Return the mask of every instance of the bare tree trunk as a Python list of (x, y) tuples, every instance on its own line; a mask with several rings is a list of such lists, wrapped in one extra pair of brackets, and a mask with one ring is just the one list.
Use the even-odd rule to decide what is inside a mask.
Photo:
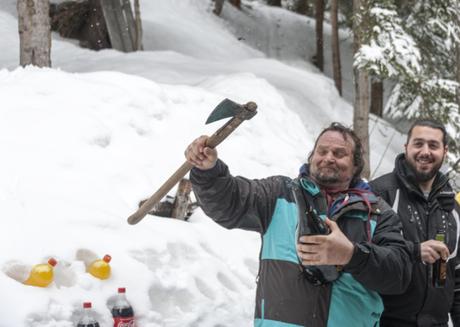
[(383, 115), (383, 81), (380, 81), (382, 80), (376, 78), (372, 78), (371, 81), (371, 97), (370, 112), (380, 117), (384, 116)]
[(221, 13), (223, 8), (224, 2), (226, 0), (214, 0), (214, 8), (213, 13), (218, 16), (220, 16)]
[(18, 22), (18, 28), (20, 39), (20, 65), (25, 66), (30, 64), (41, 67), (51, 67), (51, 61), (50, 57), (51, 47), (51, 33), (49, 13), (49, 0), (17, 0)]
[(316, 0), (316, 15), (315, 13), (316, 19), (316, 50), (315, 63), (318, 68), (322, 71), (324, 71), (324, 66), (323, 43), (323, 32), (324, 10), (324, 0)]
[(229, 0), (230, 3), (234, 6), (239, 9), (241, 9), (241, 0)]
[(139, 51), (144, 49), (143, 48), (143, 44), (142, 40), (143, 36), (142, 23), (140, 11), (140, 7), (139, 0), (134, 0), (135, 20), (136, 35), (135, 44), (135, 50)]
[(369, 132), (368, 128), (369, 116), (369, 79), (368, 74), (366, 71), (354, 69), (355, 83), (355, 101), (354, 105), (353, 128), (362, 143), (363, 149), (363, 154), (365, 162), (365, 166), (362, 173), (362, 177), (369, 178), (370, 174), (369, 149)]
[(331, 5), (331, 22), (332, 36), (331, 34), (332, 40), (332, 53), (333, 75), (335, 85), (340, 95), (342, 96), (342, 89), (341, 66), (340, 50), (339, 41), (338, 16), (338, 0), (332, 0)]
[[(370, 174), (369, 143), (369, 132), (368, 128), (369, 114), (369, 78), (368, 73), (364, 70), (359, 70), (355, 68), (354, 71), (355, 97), (354, 105), (353, 128), (362, 143), (363, 149), (363, 154), (365, 165), (362, 173), (362, 177), (369, 178)], [(363, 40), (363, 31), (365, 30), (366, 18), (362, 17), (360, 22), (356, 17), (362, 14), (361, 12), (363, 3), (361, 0), (353, 0), (353, 5), (354, 19), (353, 23), (354, 45), (354, 52), (355, 54), (360, 47)]]
[(267, 4), (271, 6), (276, 6), (281, 7), (281, 0), (267, 0)]
[(178, 189), (176, 193), (176, 198), (173, 204), (173, 207), (171, 217), (180, 219), (184, 220), (187, 214), (187, 210), (189, 206), (190, 198), (190, 193), (192, 189), (192, 185), (190, 180), (184, 178), (179, 182)]
[(309, 11), (308, 0), (296, 0), (293, 5), (293, 11), (299, 14), (306, 15)]

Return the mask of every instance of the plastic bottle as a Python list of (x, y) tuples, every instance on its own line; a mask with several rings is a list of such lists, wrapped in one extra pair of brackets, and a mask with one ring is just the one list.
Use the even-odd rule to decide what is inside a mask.
[(114, 327), (134, 327), (135, 325), (134, 312), (132, 307), (126, 298), (125, 294), (126, 290), (125, 288), (118, 288), (118, 294), (116, 299), (112, 308), (112, 315), (114, 322)]
[(109, 255), (105, 255), (102, 259), (98, 259), (93, 261), (88, 265), (87, 270), (93, 276), (102, 280), (107, 279), (110, 277), (111, 272), (111, 268), (109, 264), (111, 260), (111, 256)]
[(84, 262), (87, 272), (93, 276), (100, 279), (106, 279), (110, 277), (111, 273), (111, 268), (109, 263), (111, 260), (111, 256), (107, 254), (101, 259), (96, 253), (88, 249), (79, 249), (76, 254), (76, 259)]
[(34, 286), (43, 287), (47, 287), (53, 280), (54, 275), (53, 271), (54, 267), (57, 263), (57, 262), (54, 258), (50, 258), (46, 264), (38, 264), (32, 267), (28, 278), (24, 282), (24, 284)]
[(84, 302), (83, 305), (83, 313), (78, 323), (77, 322), (77, 327), (100, 327), (99, 323), (97, 322), (95, 318), (92, 310), (92, 306), (91, 302)]

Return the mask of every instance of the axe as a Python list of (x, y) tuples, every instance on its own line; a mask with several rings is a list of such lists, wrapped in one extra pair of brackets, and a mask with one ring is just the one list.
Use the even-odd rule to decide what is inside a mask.
[[(253, 102), (249, 102), (244, 105), (241, 105), (228, 99), (226, 99), (219, 103), (209, 116), (206, 122), (206, 124), (225, 118), (232, 117), (229, 121), (216, 131), (207, 141), (206, 146), (211, 148), (215, 148), (218, 145), (240, 125), (245, 120), (251, 119), (257, 112), (257, 105)], [(128, 223), (132, 225), (136, 224), (144, 218), (147, 214), (172, 188), (176, 184), (193, 168), (192, 164), (187, 161), (172, 175), (147, 201), (146, 200), (138, 210), (127, 219)]]

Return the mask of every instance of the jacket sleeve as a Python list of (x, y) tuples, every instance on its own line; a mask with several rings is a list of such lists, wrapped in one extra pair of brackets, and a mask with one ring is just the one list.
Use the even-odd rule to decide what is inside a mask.
[[(388, 180), (389, 176), (385, 176), (369, 182), (372, 192), (378, 196), (386, 202), (389, 206), (393, 207), (397, 190), (398, 188), (390, 185), (397, 182), (390, 183)], [(421, 248), (419, 242), (413, 242), (405, 239), (406, 244), (409, 249), (410, 257), (412, 263), (417, 263), (421, 262)], [(397, 208), (393, 208), (394, 211), (397, 211)], [(404, 236), (404, 227), (402, 233)], [(398, 213), (395, 214), (398, 215)], [(401, 224), (402, 227), (402, 221)]]
[(191, 171), (190, 176), (194, 192), (204, 212), (217, 223), (226, 228), (239, 228), (264, 233), (269, 223), (276, 204), (277, 194), (285, 181), (287, 184), (288, 177), (276, 176), (259, 180), (251, 180), (241, 177), (232, 177), (226, 164), (219, 159), (216, 163), (215, 167), (209, 170), (200, 170), (194, 167)]
[(396, 294), (403, 293), (408, 286), (410, 281), (412, 272), (411, 255), (408, 245), (401, 233), (401, 222), (399, 218), (384, 201), (380, 200), (380, 207), (384, 209), (378, 218), (373, 237), (371, 242), (360, 242), (359, 246), (355, 245), (355, 252), (352, 257), (350, 262), (344, 267), (345, 271), (351, 273), (353, 277), (366, 287), (382, 294)]
[[(457, 252), (457, 255), (455, 259), (455, 265), (454, 276), (455, 280), (454, 287), (454, 296), (452, 306), (450, 312), (452, 322), (454, 327), (460, 327), (460, 252)], [(455, 205), (455, 210), (458, 216), (460, 216), (459, 206)], [(458, 251), (460, 251), (460, 240), (457, 240), (458, 244)], [(460, 228), (458, 225), (457, 228)]]

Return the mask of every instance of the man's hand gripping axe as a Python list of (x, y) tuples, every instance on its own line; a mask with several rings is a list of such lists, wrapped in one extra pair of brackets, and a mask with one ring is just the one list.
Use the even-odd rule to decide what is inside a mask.
[[(253, 102), (249, 102), (244, 105), (238, 104), (228, 99), (226, 99), (217, 105), (217, 106), (208, 117), (206, 124), (225, 118), (232, 117), (229, 121), (214, 133), (207, 141), (206, 146), (211, 148), (215, 148), (218, 145), (240, 125), (245, 120), (251, 119), (257, 112), (257, 105)], [(132, 225), (136, 224), (142, 220), (147, 214), (191, 169), (193, 165), (187, 161), (186, 161), (148, 200), (144, 202), (142, 206), (133, 214), (128, 219), (128, 223)]]

